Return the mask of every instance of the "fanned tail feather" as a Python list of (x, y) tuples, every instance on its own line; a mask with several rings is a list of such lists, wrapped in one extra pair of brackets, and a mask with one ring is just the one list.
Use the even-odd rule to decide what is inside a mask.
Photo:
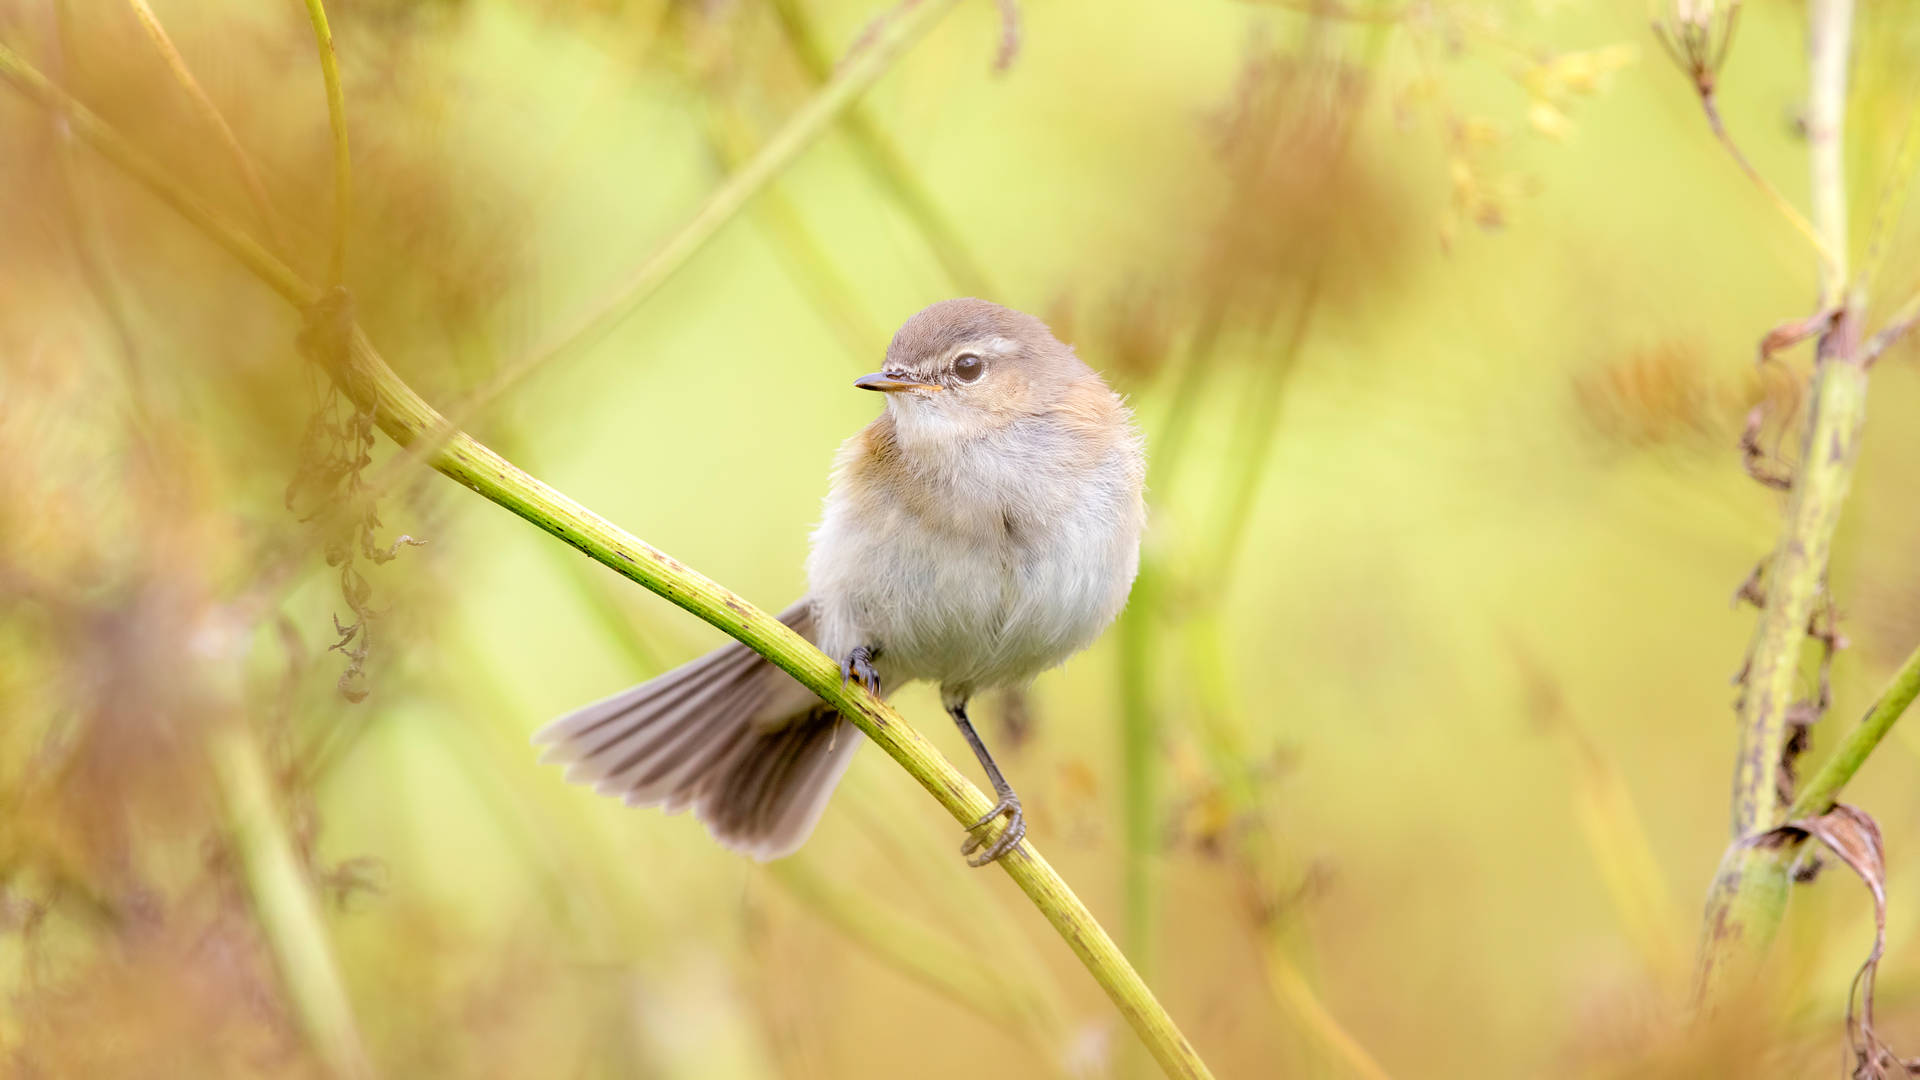
[[(633, 806), (658, 806), (673, 814), (691, 808), (721, 845), (763, 861), (790, 854), (808, 838), (860, 741), (859, 732), (791, 677), (737, 641), (642, 684), (555, 719), (533, 735), (534, 744), (547, 746), (540, 762), (567, 765), (565, 778)], [(815, 638), (810, 600), (804, 598), (780, 614), (781, 621), (810, 641)]]

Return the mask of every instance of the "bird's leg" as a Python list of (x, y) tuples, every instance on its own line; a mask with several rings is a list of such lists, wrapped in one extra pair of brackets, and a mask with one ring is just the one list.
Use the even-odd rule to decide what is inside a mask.
[(1015, 847), (1024, 837), (1026, 828), (1020, 800), (1004, 777), (968, 718), (965, 700), (948, 702), (947, 709), (961, 732), (969, 743), (994, 787), (997, 803), (987, 814), (967, 827), (969, 835), (961, 849), (962, 855), (971, 855), (986, 842), (983, 828), (1003, 815), (1009, 819), (1006, 828), (978, 857), (969, 859), (969, 866), (980, 867), (997, 860)]
[(842, 682), (843, 688), (851, 679), (857, 679), (874, 695), (879, 696), (882, 692), (880, 676), (872, 663), (879, 650), (862, 645), (854, 648), (842, 662)]

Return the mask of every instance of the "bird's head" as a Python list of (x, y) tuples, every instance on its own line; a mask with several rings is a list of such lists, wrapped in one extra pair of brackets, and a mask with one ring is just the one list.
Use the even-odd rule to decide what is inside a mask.
[(855, 386), (885, 393), (894, 423), (908, 440), (950, 441), (986, 434), (1026, 417), (1047, 413), (1072, 395), (1094, 392), (1108, 396), (1098, 377), (1037, 318), (978, 298), (958, 298), (935, 303), (910, 318), (893, 337), (882, 370), (856, 380)]

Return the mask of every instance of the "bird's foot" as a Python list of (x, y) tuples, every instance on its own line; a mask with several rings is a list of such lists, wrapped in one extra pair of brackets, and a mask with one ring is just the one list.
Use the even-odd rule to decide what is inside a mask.
[(856, 679), (872, 693), (877, 696), (881, 694), (881, 684), (880, 677), (873, 663), (875, 651), (866, 646), (858, 646), (851, 651), (842, 663), (842, 683), (843, 687), (851, 680)]
[(969, 866), (980, 867), (998, 860), (1022, 841), (1027, 830), (1019, 797), (1009, 789), (1000, 793), (999, 802), (985, 815), (968, 827), (969, 836), (962, 845), (961, 854), (969, 856), (988, 842), (985, 828), (1003, 815), (1009, 819), (1005, 828), (976, 858), (968, 858)]

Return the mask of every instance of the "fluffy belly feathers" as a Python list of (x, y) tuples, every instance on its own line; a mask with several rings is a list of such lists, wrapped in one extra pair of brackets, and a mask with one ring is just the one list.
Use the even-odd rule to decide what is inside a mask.
[(938, 504), (894, 497), (891, 487), (851, 467), (840, 470), (816, 534), (807, 569), (822, 649), (837, 658), (862, 645), (880, 650), (876, 663), (889, 686), (916, 679), (930, 680), (963, 697), (979, 690), (1027, 681), (1090, 644), (1122, 608), (1136, 570), (1141, 511), (1122, 446), (1094, 472), (1092, 481), (1066, 486), (1022, 468), (992, 467), (988, 477), (950, 475)]

